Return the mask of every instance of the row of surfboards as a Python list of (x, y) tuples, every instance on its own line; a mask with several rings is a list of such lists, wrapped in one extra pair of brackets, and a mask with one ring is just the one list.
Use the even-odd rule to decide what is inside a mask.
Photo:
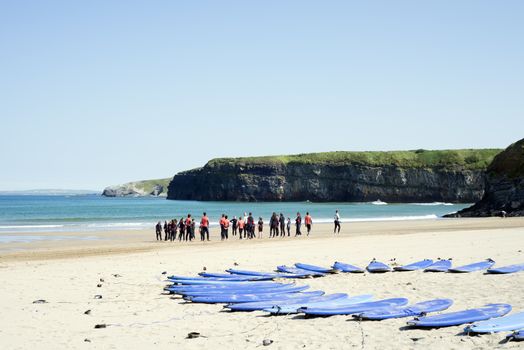
[(381, 261), (372, 260), (365, 269), (349, 264), (341, 262), (336, 262), (330, 267), (325, 267), (300, 263), (295, 264), (296, 269), (279, 266), (278, 270), (284, 272), (298, 273), (306, 271), (311, 271), (324, 274), (329, 273), (343, 272), (352, 273), (362, 273), (366, 271), (373, 273), (381, 273), (393, 271), (411, 271), (422, 270), (426, 272), (440, 272), (463, 273), (486, 270), (487, 274), (506, 274), (524, 271), (524, 264), (518, 264), (494, 268), (495, 261), (491, 259), (487, 259), (479, 262), (456, 267), (452, 267), (452, 261), (449, 259), (441, 259), (434, 261), (430, 259), (425, 259), (407, 265), (391, 267)]
[(408, 326), (427, 328), (454, 326), (469, 324), (464, 330), (469, 333), (489, 333), (505, 331), (517, 331), (509, 335), (510, 339), (520, 340), (524, 339), (524, 312), (507, 315), (513, 308), (508, 304), (490, 304), (477, 308), (429, 316), (426, 314), (448, 309), (453, 303), (451, 299), (439, 299), (429, 300), (409, 305), (407, 298), (395, 298), (376, 300), (370, 294), (350, 296), (344, 293), (338, 293), (327, 295), (322, 291), (306, 291), (310, 286), (298, 286), (293, 283), (286, 284), (257, 279), (263, 273), (254, 271), (255, 275), (215, 274), (221, 277), (201, 277), (169, 276), (168, 281), (172, 284), (164, 289), (171, 293), (180, 295), (186, 300), (195, 303), (224, 303), (226, 308), (232, 311), (261, 311), (276, 315), (301, 313), (309, 317), (317, 316), (350, 315), (361, 320), (382, 320), (394, 318), (415, 317), (407, 322)]

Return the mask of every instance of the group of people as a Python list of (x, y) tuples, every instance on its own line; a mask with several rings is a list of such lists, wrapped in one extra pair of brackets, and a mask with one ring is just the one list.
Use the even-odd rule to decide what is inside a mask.
[[(248, 214), (246, 213), (238, 218), (235, 216), (230, 220), (226, 214), (223, 213), (219, 221), (221, 240), (227, 240), (229, 237), (229, 229), (235, 238), (238, 234), (239, 239), (254, 239), (255, 237), (262, 238), (264, 227), (264, 221), (260, 216), (257, 222), (251, 212)], [(156, 239), (160, 241), (174, 241), (178, 239), (180, 241), (191, 241), (195, 239), (195, 230), (196, 224), (194, 219), (189, 213), (186, 218), (181, 217), (180, 220), (174, 219), (169, 221), (165, 221), (163, 225), (160, 221), (156, 224)], [(274, 211), (269, 220), (269, 238), (282, 237), (291, 236), (291, 217), (286, 218), (282, 213), (278, 214)], [(294, 219), (295, 227), (295, 236), (302, 236), (302, 223), (306, 228), (307, 235), (309, 237), (313, 223), (311, 215), (307, 212), (303, 219), (299, 211)], [(209, 241), (209, 228), (210, 222), (206, 212), (204, 212), (201, 218), (199, 225), (200, 241)], [(340, 217), (337, 209), (334, 218), (334, 233), (340, 233)]]
[(162, 241), (162, 228), (164, 232), (164, 241), (175, 241), (177, 238), (177, 232), (178, 234), (178, 241), (192, 241), (195, 237), (195, 228), (196, 224), (194, 218), (192, 218), (191, 214), (188, 214), (186, 218), (182, 217), (178, 221), (177, 219), (173, 219), (169, 221), (165, 221), (163, 227), (160, 221), (157, 223), (155, 228), (156, 232), (156, 239)]

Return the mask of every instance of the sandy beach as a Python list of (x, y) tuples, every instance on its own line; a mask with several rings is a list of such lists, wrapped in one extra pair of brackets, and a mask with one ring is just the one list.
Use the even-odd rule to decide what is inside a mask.
[[(99, 240), (67, 240), (3, 244), (0, 259), (0, 274), (3, 284), (0, 294), (2, 317), (0, 321), (0, 334), (3, 349), (62, 349), (217, 348), (243, 349), (263, 347), (264, 338), (274, 341), (268, 348), (377, 349), (459, 349), (518, 348), (518, 343), (499, 344), (506, 334), (474, 336), (461, 335), (463, 326), (430, 330), (404, 329), (406, 319), (371, 322), (352, 321), (348, 316), (307, 319), (295, 315), (268, 317), (263, 312), (241, 313), (224, 312), (221, 305), (191, 304), (164, 294), (165, 276), (161, 273), (194, 275), (206, 267), (208, 271), (218, 272), (238, 264), (238, 268), (271, 271), (278, 265), (302, 262), (328, 266), (336, 260), (364, 266), (373, 258), (389, 263), (402, 264), (425, 258), (453, 258), (454, 265), (461, 265), (492, 257), (500, 266), (524, 262), (524, 218), (488, 218), (385, 222), (364, 222), (344, 225), (341, 236), (332, 236), (331, 225), (314, 225), (312, 237), (240, 241), (234, 238), (225, 243), (218, 240), (216, 229), (212, 233), (213, 242), (171, 243), (154, 241), (154, 231), (122, 231), (74, 233), (68, 235), (96, 236)], [(435, 298), (450, 298), (455, 301), (450, 311), (481, 306), (487, 303), (510, 303), (515, 312), (524, 310), (522, 295), (524, 273), (505, 275), (485, 275), (481, 272), (466, 274), (435, 274), (418, 272), (372, 275), (367, 273), (359, 275), (337, 274), (315, 279), (298, 280), (297, 284), (309, 284), (312, 290), (322, 289), (327, 293), (343, 292), (352, 295), (372, 293), (376, 298), (407, 297), (412, 303)], [(196, 339), (186, 339), (188, 332), (199, 332), (203, 337)], [(107, 328), (95, 329), (96, 324), (106, 324)], [(33, 304), (43, 298), (47, 303)]]

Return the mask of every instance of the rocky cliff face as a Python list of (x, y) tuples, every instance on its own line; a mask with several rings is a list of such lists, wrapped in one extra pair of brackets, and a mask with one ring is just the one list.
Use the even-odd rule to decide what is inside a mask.
[(484, 169), (467, 170), (459, 167), (452, 169), (437, 166), (431, 167), (401, 167), (393, 165), (379, 166), (370, 166), (359, 164), (262, 164), (250, 162), (216, 163), (211, 162), (201, 168), (177, 174), (172, 180), (168, 189), (168, 199), (236, 201), (303, 201), (308, 200), (317, 202), (338, 201), (373, 201), (378, 199), (388, 202), (473, 202), (479, 200), (484, 192)]
[(496, 216), (501, 215), (502, 210), (506, 212), (508, 216), (520, 216), (524, 215), (524, 139), (523, 139), (511, 145), (504, 151), (495, 157), (493, 161), (487, 169), (485, 194), (481, 200), (473, 206), (450, 216), (459, 217), (473, 217)]
[(159, 179), (157, 180), (151, 180), (131, 182), (120, 185), (106, 187), (103, 191), (102, 196), (111, 197), (139, 197), (144, 196), (167, 197), (167, 186), (170, 180), (171, 179)]

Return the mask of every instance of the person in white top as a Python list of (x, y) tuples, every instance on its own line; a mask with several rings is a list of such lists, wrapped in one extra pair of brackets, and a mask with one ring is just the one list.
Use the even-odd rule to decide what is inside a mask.
[[(338, 210), (336, 210), (334, 217), (334, 233), (341, 233), (340, 232), (340, 227), (341, 229), (340, 222), (340, 216)], [(338, 228), (338, 232), (337, 232), (337, 228)]]

